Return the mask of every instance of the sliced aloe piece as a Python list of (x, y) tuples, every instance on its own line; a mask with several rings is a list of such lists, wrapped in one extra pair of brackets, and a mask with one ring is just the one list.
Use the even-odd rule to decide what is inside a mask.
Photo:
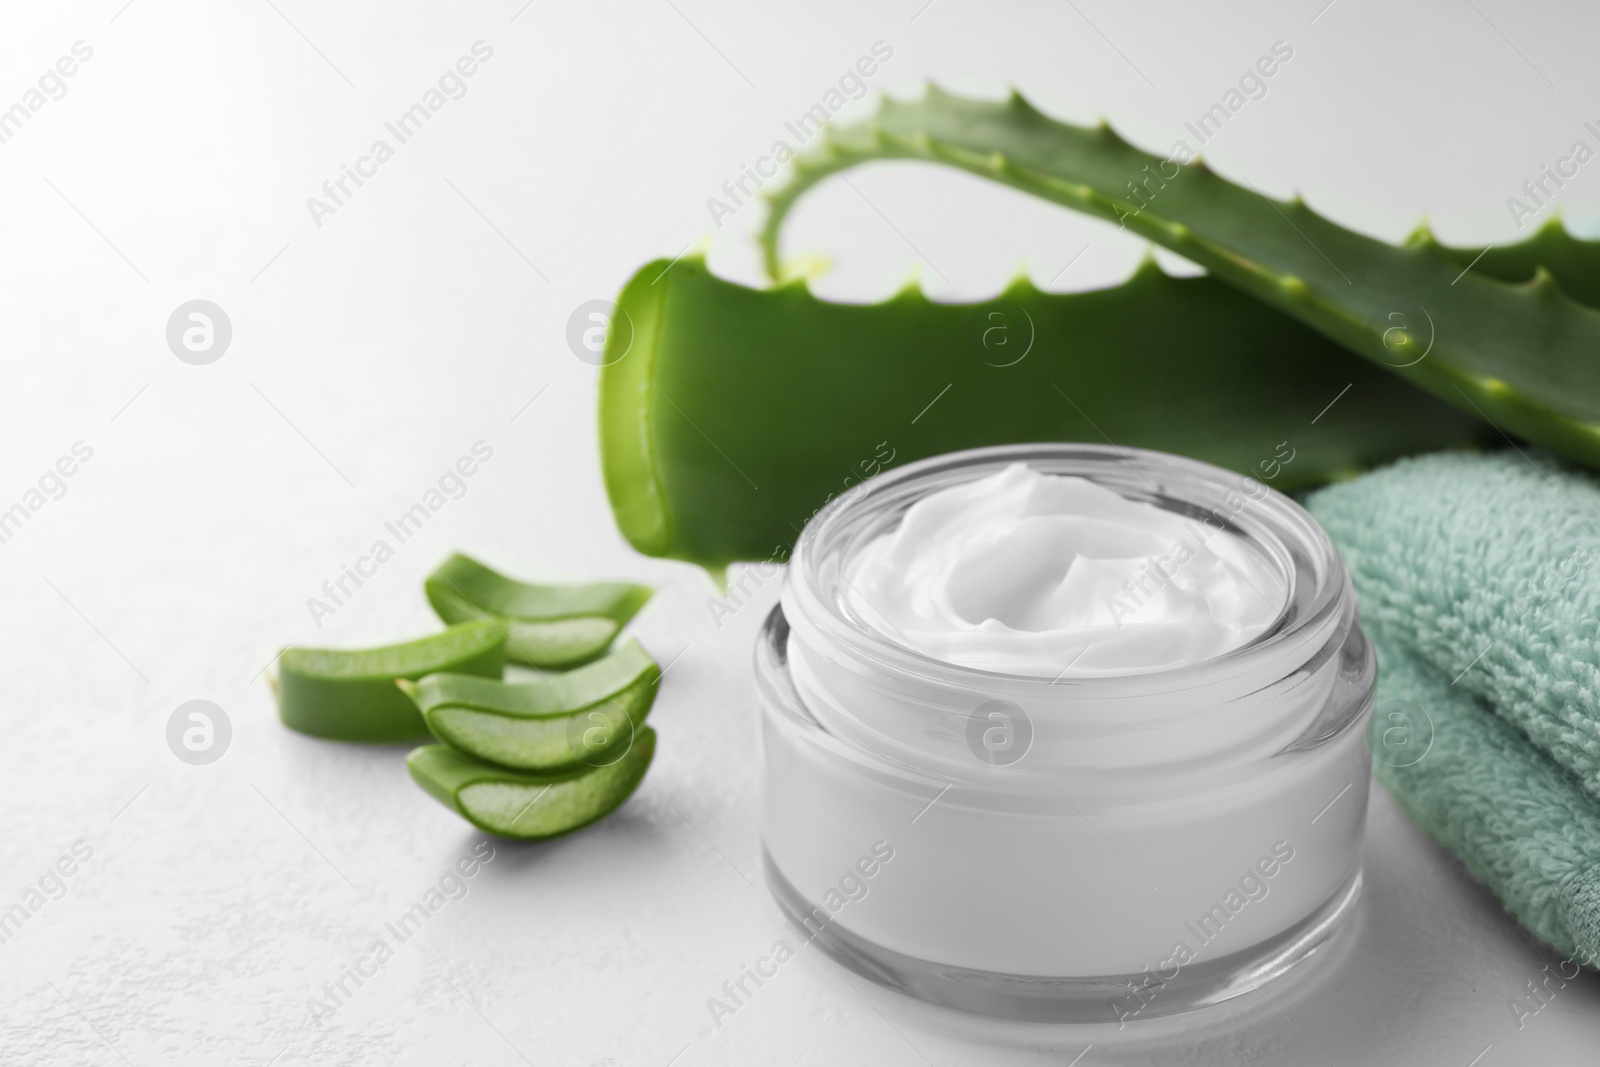
[(505, 636), (490, 622), (469, 622), (411, 642), (363, 650), (342, 650), (290, 647), (280, 655), (277, 688), (280, 716), (284, 724), (297, 731), (329, 739), (380, 743), (414, 741), (430, 735), (418, 707), (394, 685), (397, 679), (413, 679), (443, 671), (497, 678), (504, 672)]
[(555, 770), (582, 763), (593, 767), (608, 764), (631, 742), (647, 716), (658, 688), (659, 668), (637, 641), (630, 640), (610, 655), (580, 668), (526, 683), (508, 683), (462, 674), (442, 673), (427, 676), (414, 683), (401, 683), (421, 710), (428, 727), (439, 740), (486, 761), (521, 770)]
[(414, 750), (406, 761), (413, 777), (427, 792), (479, 828), (504, 837), (528, 840), (543, 839), (571, 832), (605, 817), (627, 800), (642, 780), (654, 755), (656, 736), (654, 729), (643, 727), (628, 748), (614, 763), (595, 768), (584, 766), (563, 772), (541, 773), (514, 771), (476, 758), (444, 745), (429, 745)]
[(603, 654), (621, 629), (649, 599), (653, 590), (639, 584), (610, 582), (538, 585), (513, 580), (462, 554), (453, 554), (425, 580), (425, 595), (442, 620), (452, 623), (483, 618), (501, 623), (507, 638), (507, 658), (514, 662), (542, 668), (566, 668), (586, 663)]
[(1044, 294), (1022, 279), (990, 301), (938, 304), (911, 288), (878, 305), (847, 305), (820, 300), (798, 279), (770, 289), (752, 289), (713, 277), (698, 256), (659, 262), (641, 268), (617, 299), (633, 328), (631, 350), (602, 368), (599, 433), (607, 489), (620, 530), (638, 550), (716, 568), (735, 561), (783, 558), (809, 517), (829, 499), (888, 466), (964, 448), (1035, 441), (1111, 442), (1195, 456), (1287, 490), (1321, 483), (1409, 453), (1500, 440), (1491, 428), (1344, 349), (1315, 330), (1211, 277), (1173, 278), (1148, 261), (1123, 285), (1090, 293)]
[(1600, 312), (1584, 303), (1600, 294), (1600, 256), (1593, 244), (1543, 231), (1526, 245), (1490, 252), (1474, 267), (1477, 250), (1445, 249), (1424, 226), (1399, 246), (1358, 234), (1317, 215), (1302, 200), (1278, 201), (1224, 180), (1199, 162), (1182, 167), (1129, 145), (1105, 124), (1092, 129), (1056, 122), (1015, 95), (1001, 103), (960, 98), (931, 87), (920, 101), (884, 100), (876, 116), (861, 124), (824, 128), (814, 152), (796, 163), (795, 179), (774, 196), (763, 239), (770, 271), (777, 272), (779, 228), (796, 198), (827, 176), (863, 163), (886, 159), (920, 160), (953, 166), (1113, 222), (1178, 253), (1263, 303), (1274, 306), (1447, 401), (1543, 446), (1595, 467), (1600, 463)]

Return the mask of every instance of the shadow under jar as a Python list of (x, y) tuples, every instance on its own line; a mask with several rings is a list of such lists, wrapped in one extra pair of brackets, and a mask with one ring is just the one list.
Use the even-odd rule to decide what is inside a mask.
[[(1329, 943), (1358, 898), (1370, 765), (1364, 738), (1375, 674), (1374, 655), (1359, 628), (1349, 575), (1323, 530), (1293, 501), (1251, 479), (1196, 461), (1155, 452), (1076, 444), (991, 447), (936, 457), (879, 476), (830, 503), (807, 526), (792, 555), (782, 595), (759, 636), (755, 659), (762, 714), (764, 851), (767, 881), (792, 930), (846, 966), (889, 987), (938, 1004), (1013, 1019), (1106, 1023), (1166, 1014), (1227, 1000), (1282, 974)], [(1019, 462), (1043, 474), (1076, 476), (1233, 537), (1276, 579), (1282, 605), (1265, 630), (1233, 650), (1183, 666), (1092, 677), (999, 673), (932, 659), (867, 617), (850, 589), (851, 566), (866, 545), (898, 527), (909, 507), (938, 491), (989, 476)]]

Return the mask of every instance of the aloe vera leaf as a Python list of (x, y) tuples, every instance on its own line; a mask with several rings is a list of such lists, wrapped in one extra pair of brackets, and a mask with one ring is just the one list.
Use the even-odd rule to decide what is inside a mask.
[(579, 668), (526, 683), (508, 683), (464, 674), (440, 673), (401, 685), (421, 710), (428, 727), (439, 740), (486, 761), (521, 770), (553, 770), (580, 764), (599, 766), (611, 762), (632, 739), (647, 716), (658, 688), (659, 668), (637, 641), (629, 641), (606, 657)]
[(1462, 269), (1471, 266), (1472, 270), (1506, 282), (1523, 283), (1532, 281), (1541, 269), (1550, 274), (1563, 292), (1576, 301), (1589, 307), (1600, 307), (1600, 241), (1581, 239), (1570, 234), (1559, 217), (1552, 217), (1529, 238), (1513, 244), (1482, 249), (1439, 246), (1441, 252)]
[(285, 725), (300, 732), (329, 739), (381, 743), (416, 741), (430, 735), (419, 709), (395, 684), (397, 679), (415, 679), (444, 670), (498, 679), (504, 670), (505, 636), (490, 622), (468, 622), (411, 642), (363, 650), (343, 650), (290, 647), (280, 656), (277, 686), (280, 716)]
[(574, 831), (609, 815), (632, 795), (647, 771), (655, 752), (656, 731), (643, 727), (625, 754), (609, 765), (550, 773), (515, 771), (489, 763), (441, 744), (419, 747), (409, 754), (407, 764), (413, 779), (430, 794), (478, 828), (503, 837), (525, 840), (545, 839)]
[[(631, 350), (602, 369), (600, 384), (601, 463), (618, 525), (638, 550), (718, 567), (734, 561), (782, 558), (811, 514), (828, 499), (886, 466), (968, 447), (1050, 440), (1106, 441), (1192, 455), (1288, 489), (1322, 483), (1407, 453), (1498, 440), (1483, 424), (1346, 351), (1309, 327), (1210, 277), (1174, 279), (1149, 260), (1120, 287), (1077, 294), (1043, 294), (1021, 279), (991, 301), (939, 305), (912, 288), (876, 305), (845, 305), (818, 300), (801, 281), (756, 290), (715, 278), (699, 257), (686, 257), (670, 269), (662, 260), (642, 268), (617, 299), (634, 328)], [(1285, 440), (1293, 462), (1274, 461)]]
[(763, 239), (769, 270), (777, 272), (777, 235), (788, 210), (804, 191), (831, 174), (873, 160), (904, 159), (943, 163), (1116, 223), (1199, 264), (1212, 275), (1287, 313), (1464, 410), (1475, 411), (1504, 429), (1594, 467), (1600, 461), (1600, 313), (1579, 301), (1594, 298), (1597, 256), (1585, 248), (1559, 266), (1569, 274), (1564, 287), (1556, 281), (1555, 266), (1539, 263), (1525, 281), (1512, 281), (1527, 251), (1484, 256), (1500, 276), (1462, 266), (1475, 252), (1445, 249), (1424, 226), (1398, 247), (1351, 231), (1317, 215), (1302, 200), (1277, 201), (1223, 179), (1199, 162), (1179, 167), (1128, 144), (1106, 125), (1088, 129), (1054, 121), (1014, 94), (1003, 103), (966, 99), (930, 87), (924, 99), (909, 102), (886, 99), (875, 117), (863, 123), (824, 130), (816, 153), (796, 162), (794, 180), (774, 195)]
[(425, 594), (438, 615), (447, 623), (484, 619), (500, 621), (507, 635), (507, 659), (534, 667), (562, 669), (583, 664), (605, 653), (620, 630), (650, 598), (653, 590), (640, 584), (609, 582), (534, 585), (513, 580), (462, 554), (453, 554), (425, 580)]

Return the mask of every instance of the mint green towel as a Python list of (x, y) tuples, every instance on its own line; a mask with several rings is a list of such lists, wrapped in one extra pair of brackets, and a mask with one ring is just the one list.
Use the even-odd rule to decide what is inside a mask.
[(1306, 505), (1327, 529), (1351, 570), (1365, 629), (1378, 647), (1380, 667), (1372, 734), (1375, 776), (1425, 832), (1455, 853), (1530, 931), (1570, 957), (1594, 967), (1600, 963), (1600, 484), (1544, 455), (1513, 451), (1488, 455), (1442, 454), (1411, 459), (1313, 494)]

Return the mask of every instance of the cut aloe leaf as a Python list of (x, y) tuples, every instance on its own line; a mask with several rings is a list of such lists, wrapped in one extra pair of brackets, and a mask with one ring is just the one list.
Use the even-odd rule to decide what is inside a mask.
[(414, 779), (430, 794), (482, 830), (505, 837), (526, 840), (545, 839), (574, 831), (605, 817), (626, 801), (642, 780), (655, 753), (656, 731), (646, 726), (639, 731), (631, 746), (614, 762), (604, 766), (551, 773), (520, 772), (492, 764), (443, 745), (430, 745), (413, 750), (406, 763)]
[(486, 761), (521, 770), (554, 770), (581, 764), (596, 766), (610, 764), (632, 740), (647, 716), (658, 688), (659, 668), (637, 641), (630, 640), (610, 655), (580, 668), (518, 685), (463, 674), (439, 673), (403, 685), (421, 710), (428, 727), (439, 740)]
[(829, 499), (888, 466), (964, 448), (1036, 441), (1111, 442), (1195, 456), (1287, 490), (1321, 483), (1414, 452), (1500, 440), (1491, 428), (1347, 351), (1317, 331), (1211, 277), (1173, 278), (1148, 260), (1125, 284), (1096, 292), (1045, 295), (1022, 279), (992, 300), (967, 304), (934, 304), (913, 287), (880, 304), (848, 305), (819, 300), (798, 280), (760, 291), (715, 278), (698, 256), (644, 266), (617, 299), (633, 328), (631, 349), (600, 371), (600, 437), (606, 486), (620, 529), (638, 550), (716, 568), (740, 560), (783, 559), (809, 517)]
[(324, 738), (379, 743), (413, 741), (430, 735), (418, 707), (394, 685), (397, 679), (413, 679), (443, 671), (497, 678), (503, 673), (505, 641), (502, 633), (490, 622), (474, 622), (450, 627), (447, 631), (409, 642), (364, 650), (339, 650), (290, 647), (279, 658), (278, 691), (280, 718), (291, 729)]
[(1478, 251), (1444, 248), (1424, 226), (1399, 247), (1353, 232), (1317, 215), (1302, 200), (1278, 201), (1233, 184), (1198, 162), (1181, 166), (1133, 147), (1106, 126), (1079, 128), (1046, 117), (1017, 95), (999, 103), (960, 98), (931, 87), (921, 101), (884, 100), (876, 116), (862, 124), (824, 128), (814, 153), (796, 163), (795, 179), (775, 195), (763, 238), (769, 269), (777, 274), (779, 228), (795, 200), (818, 181), (849, 167), (881, 159), (919, 160), (949, 165), (1108, 220), (1180, 254), (1220, 279), (1458, 406), (1539, 444), (1594, 467), (1600, 464), (1600, 314), (1590, 305), (1600, 291), (1600, 255), (1593, 246), (1547, 228), (1526, 244), (1489, 252), (1474, 266)]
[(651, 597), (651, 588), (630, 583), (603, 582), (538, 586), (513, 580), (462, 554), (453, 554), (425, 580), (425, 594), (440, 618), (449, 623), (485, 618), (501, 623), (507, 638), (507, 656), (511, 661), (541, 668), (567, 668), (591, 661), (605, 652), (621, 629)]

